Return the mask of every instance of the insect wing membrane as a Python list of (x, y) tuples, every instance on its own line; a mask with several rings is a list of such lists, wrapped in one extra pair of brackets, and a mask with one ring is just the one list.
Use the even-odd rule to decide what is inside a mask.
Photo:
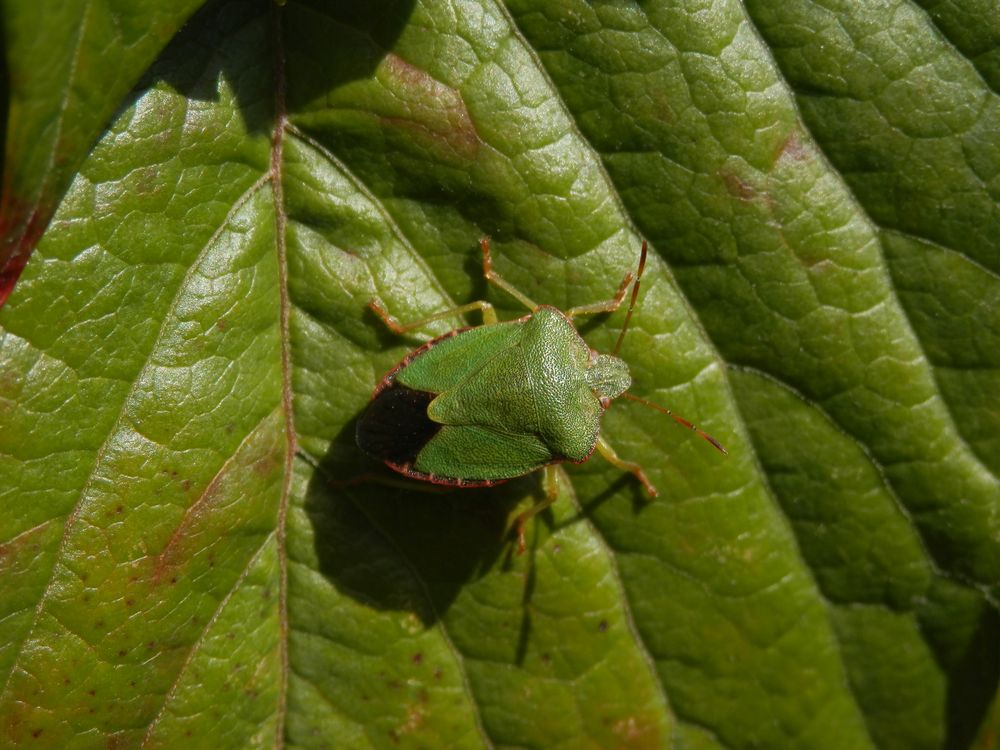
[(488, 428), (473, 426), (444, 426), (427, 444), (418, 456), (412, 467), (419, 472), (432, 475), (477, 480), (502, 480), (524, 475), (550, 462), (555, 458), (541, 440), (534, 436), (525, 434), (504, 434)]
[(381, 460), (396, 463), (411, 463), (431, 438), (440, 430), (441, 426), (428, 418), (426, 409), (436, 394), (411, 389), (404, 386), (393, 385), (379, 393), (372, 401), (359, 421), (356, 430), (356, 441), (359, 447), (370, 455)]
[(517, 321), (468, 329), (434, 342), (402, 367), (395, 376), (395, 381), (414, 389), (439, 394), (450, 389), (463, 382), (486, 362), (517, 343), (520, 333)]

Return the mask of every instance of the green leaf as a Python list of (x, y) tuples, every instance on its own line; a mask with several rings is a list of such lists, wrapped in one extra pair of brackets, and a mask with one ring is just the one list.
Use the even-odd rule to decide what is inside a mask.
[[(73, 180), (0, 319), (0, 745), (43, 747), (422, 747), (989, 748), (1000, 672), (1000, 190), (999, 23), (990, 3), (647, 2), (401, 2), (377, 4), (290, 0), (285, 4), (216, 0), (199, 11), (160, 49), (196, 3), (160, 24), (154, 7), (136, 6), (128, 28), (158, 28), (119, 65), (106, 60), (78, 73), (38, 73), (28, 90), (12, 76), (7, 171), (4, 200), (57, 201), (65, 186), (36, 166), (54, 157), (52, 102), (101, 98), (82, 118), (61, 171)], [(622, 354), (633, 370), (633, 392), (693, 419), (728, 447), (728, 458), (660, 414), (620, 400), (604, 416), (604, 434), (624, 459), (640, 462), (661, 494), (650, 503), (635, 480), (600, 459), (562, 467), (560, 500), (529, 526), (527, 554), (516, 555), (508, 526), (543, 491), (537, 475), (485, 490), (444, 491), (352, 481), (381, 469), (358, 453), (353, 428), (382, 375), (424, 339), (465, 323), (457, 315), (398, 338), (366, 306), (375, 295), (404, 322), (487, 297), (509, 318), (524, 312), (482, 278), (477, 241), (490, 235), (498, 271), (532, 299), (564, 308), (609, 298), (648, 240), (652, 255)], [(4, 6), (9, 71), (37, 68), (29, 49), (65, 49), (85, 12), (121, 15), (91, 3), (53, 18), (14, 0)], [(625, 317), (624, 310), (580, 325), (592, 347), (610, 351)], [(12, 146), (35, 133), (37, 151)], [(17, 91), (52, 91), (34, 103)]]
[(184, 0), (165, 4), (149, 0), (63, 0), (57, 5), (11, 0), (3, 4), (4, 38), (5, 150), (2, 200), (0, 204), (0, 306), (5, 302), (64, 193), (97, 137), (145, 69), (203, 0)]

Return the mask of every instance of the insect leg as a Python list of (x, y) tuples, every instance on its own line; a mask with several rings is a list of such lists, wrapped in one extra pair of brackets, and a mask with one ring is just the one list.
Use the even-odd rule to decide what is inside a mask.
[(574, 307), (569, 309), (564, 313), (571, 319), (577, 315), (590, 315), (616, 311), (621, 306), (629, 286), (635, 277), (630, 271), (623, 279), (614, 297), (605, 301)]
[(607, 461), (616, 467), (622, 470), (633, 474), (643, 485), (650, 496), (655, 498), (658, 494), (658, 491), (648, 478), (639, 464), (621, 459), (611, 446), (602, 436), (598, 438), (596, 448)]
[(479, 240), (483, 255), (483, 269), (484, 275), (488, 282), (493, 284), (499, 287), (517, 299), (531, 311), (537, 309), (538, 305), (508, 282), (500, 276), (497, 272), (493, 270), (491, 253), (490, 248), (490, 241), (487, 236)]
[(459, 315), (476, 310), (481, 311), (484, 324), (491, 325), (497, 322), (498, 318), (492, 305), (483, 299), (443, 311), (421, 319), (404, 324), (389, 313), (379, 299), (374, 298), (368, 302), (368, 307), (379, 316), (388, 328), (397, 334), (402, 334), (431, 322), (441, 319)]
[(554, 503), (559, 495), (559, 478), (558, 471), (555, 466), (550, 465), (543, 468), (543, 484), (546, 493), (546, 497), (518, 516), (515, 523), (518, 539), (518, 554), (522, 554), (526, 550), (525, 533), (527, 522), (540, 512)]
[(628, 285), (634, 281), (630, 303), (624, 324), (613, 354), (617, 356), (624, 334), (627, 329), (637, 299), (639, 288), (639, 283), (645, 266), (648, 249), (647, 242), (643, 241), (640, 253), (640, 260), (635, 274), (627, 273), (613, 298), (606, 301), (572, 308), (565, 313), (571, 320), (574, 315), (614, 312), (620, 307), (624, 299)]

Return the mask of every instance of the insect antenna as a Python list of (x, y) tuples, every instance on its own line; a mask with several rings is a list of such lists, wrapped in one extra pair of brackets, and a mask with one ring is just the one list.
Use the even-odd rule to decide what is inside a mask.
[(630, 302), (622, 328), (612, 353), (615, 357), (618, 355), (623, 343), (624, 337), (629, 325), (637, 299), (641, 277), (645, 266), (647, 254), (647, 243), (644, 239), (642, 246), (639, 263), (632, 289)]
[[(695, 432), (724, 455), (728, 455), (726, 449), (713, 437), (682, 417), (675, 414), (669, 409), (626, 392), (622, 392), (620, 397), (639, 403), (668, 415), (679, 424)], [(644, 239), (642, 246), (640, 258), (633, 286), (629, 305), (623, 325), (612, 353), (616, 357), (620, 350), (636, 304), (640, 283), (647, 257), (647, 243)]]
[(695, 432), (702, 438), (711, 444), (724, 455), (728, 455), (727, 450), (713, 437), (682, 417), (675, 414), (669, 409), (626, 392), (623, 392), (620, 397), (642, 404), (648, 407), (661, 412), (669, 416), (679, 424)]

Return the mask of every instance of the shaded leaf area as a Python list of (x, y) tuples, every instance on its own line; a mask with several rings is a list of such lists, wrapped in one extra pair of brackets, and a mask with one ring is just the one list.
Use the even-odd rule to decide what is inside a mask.
[[(896, 131), (864, 144), (894, 187), (879, 203), (864, 171), (850, 169), (850, 139), (802, 103), (807, 88), (784, 55), (805, 23), (779, 13), (820, 13), (818, 4), (648, 4), (397, 2), (381, 6), (292, 0), (282, 9), (223, 0), (209, 4), (167, 48), (82, 168), (0, 320), (0, 451), (1, 539), (0, 732), (15, 747), (227, 747), (967, 747), (996, 691), (1000, 623), (993, 603), (998, 576), (995, 399), (996, 276), (991, 264), (990, 188), (968, 176), (989, 166), (991, 107), (957, 113), (976, 138), (944, 132), (943, 187), (902, 157)], [(390, 334), (366, 305), (376, 295), (404, 322), (487, 296), (509, 316), (524, 313), (483, 281), (476, 243), (491, 235), (499, 271), (533, 299), (563, 307), (606, 299), (635, 263), (643, 235), (655, 250), (624, 350), (638, 393), (694, 418), (730, 449), (729, 459), (639, 404), (617, 403), (605, 416), (605, 435), (623, 457), (641, 462), (662, 494), (650, 504), (635, 481), (598, 459), (563, 470), (559, 502), (530, 528), (528, 555), (511, 554), (510, 518), (542, 491), (534, 476), (488, 490), (440, 492), (349, 481), (376, 470), (354, 447), (355, 422), (380, 377), (420, 341), (463, 322), (438, 320), (405, 339)], [(949, 73), (988, 69), (982, 38), (933, 35), (957, 17), (944, 2), (928, 17), (902, 5), (914, 51), (931, 45)], [(593, 347), (611, 349), (624, 316), (619, 312), (581, 325)], [(949, 221), (928, 222), (907, 196), (930, 189)], [(848, 83), (867, 42), (846, 37), (837, 59)], [(955, 97), (990, 103), (979, 77), (958, 77)], [(904, 97), (883, 108), (908, 118)], [(274, 69), (284, 73), (275, 112)]]
[(3, 4), (6, 110), (3, 167), (3, 196), (0, 205), (0, 305), (3, 305), (77, 170), (122, 101), (154, 59), (203, 0), (167, 3), (127, 0), (72, 0), (53, 7), (41, 3), (12, 0)]
[(993, 91), (1000, 91), (1000, 20), (989, 0), (974, 0), (970, 2), (956, 2), (952, 0), (918, 0), (917, 4), (925, 10), (934, 24), (953, 46), (973, 64)]

